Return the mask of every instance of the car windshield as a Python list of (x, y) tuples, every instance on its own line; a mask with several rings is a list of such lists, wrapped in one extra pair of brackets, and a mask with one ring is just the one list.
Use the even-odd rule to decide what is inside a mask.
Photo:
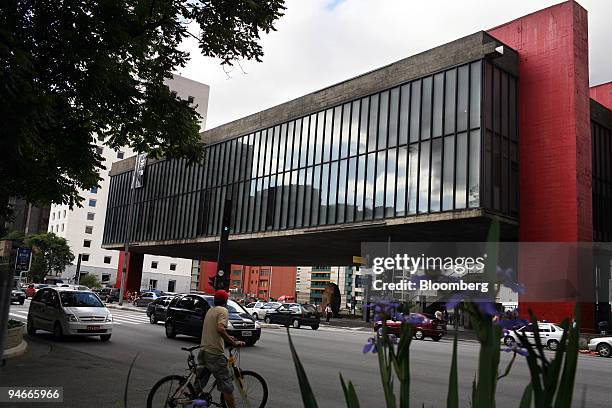
[(100, 301), (96, 295), (90, 292), (77, 292), (62, 291), (60, 294), (61, 301), (63, 306), (68, 307), (103, 307), (103, 305)]
[(232, 300), (228, 300), (226, 306), (229, 312), (229, 313), (238, 314), (244, 314), (247, 312), (238, 303)]

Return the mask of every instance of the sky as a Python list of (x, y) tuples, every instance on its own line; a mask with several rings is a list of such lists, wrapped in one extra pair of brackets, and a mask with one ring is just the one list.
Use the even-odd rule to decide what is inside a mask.
[[(527, 14), (558, 3), (558, 0), (460, 0), (287, 0), (285, 14), (276, 24), (277, 31), (263, 36), (260, 41), (264, 52), (263, 62), (245, 61), (228, 68), (221, 67), (220, 60), (201, 56), (194, 39), (187, 39), (181, 47), (191, 53), (191, 61), (176, 73), (211, 86), (207, 124), (208, 129), (268, 108), (415, 54), (481, 30), (485, 30)], [(612, 13), (612, 0), (579, 0), (580, 4), (589, 12), (589, 65), (591, 86), (612, 81), (612, 29), (609, 24)]]

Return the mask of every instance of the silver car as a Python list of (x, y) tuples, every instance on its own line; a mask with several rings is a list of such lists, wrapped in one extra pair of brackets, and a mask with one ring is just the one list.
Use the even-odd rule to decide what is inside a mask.
[(111, 338), (113, 317), (110, 312), (102, 303), (98, 296), (90, 291), (77, 290), (67, 287), (48, 287), (38, 291), (31, 302), (27, 320), (27, 331), (29, 335), (34, 335), (38, 329), (52, 332), (57, 339), (61, 338), (65, 335), (78, 336), (100, 336), (102, 341), (107, 341)]
[(589, 341), (588, 346), (589, 351), (596, 351), (600, 356), (605, 357), (612, 357), (612, 337), (600, 337), (598, 338), (594, 338)]

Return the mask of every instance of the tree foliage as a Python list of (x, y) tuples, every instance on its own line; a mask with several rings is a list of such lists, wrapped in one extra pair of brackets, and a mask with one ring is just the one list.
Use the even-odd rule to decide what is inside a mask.
[(173, 93), (165, 83), (177, 68), (185, 66), (190, 56), (179, 47), (187, 37), (197, 37), (202, 55), (220, 58), (222, 64), (230, 64), (239, 58), (261, 60), (263, 51), (259, 43), (260, 35), (274, 30), (274, 22), (283, 15), (283, 0), (8, 0), (0, 3), (0, 151), (4, 152), (0, 165), (0, 221), (9, 214), (8, 197), (16, 196), (34, 203), (63, 203), (80, 205), (79, 189), (88, 189), (98, 184), (100, 172), (103, 168), (102, 157), (96, 152), (95, 145), (102, 144), (114, 149), (127, 146), (155, 157), (200, 159), (202, 150), (199, 134), (198, 115), (190, 104)]
[(70, 264), (74, 259), (74, 255), (65, 239), (56, 235), (51, 232), (43, 232), (45, 233), (36, 234), (29, 236), (25, 239), (25, 244), (32, 248), (32, 260), (30, 272), (31, 278), (34, 282), (40, 282), (48, 275), (56, 275), (64, 271), (66, 266)]
[(79, 282), (80, 285), (82, 285), (86, 286), (90, 288), (101, 288), (102, 286), (100, 282), (96, 276), (92, 274), (86, 274), (82, 276), (81, 275)]

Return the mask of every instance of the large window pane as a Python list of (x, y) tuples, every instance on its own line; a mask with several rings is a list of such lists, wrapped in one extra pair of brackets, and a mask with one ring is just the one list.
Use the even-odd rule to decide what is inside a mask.
[(306, 169), (300, 169), (298, 176), (298, 182), (296, 202), (296, 206), (295, 227), (299, 228), (304, 225), (304, 212), (303, 212), (306, 199), (306, 195), (305, 193), (307, 188), (306, 183)]
[(398, 131), (398, 120), (399, 102), (399, 98), (400, 88), (395, 88), (391, 90), (390, 97), (389, 120), (389, 127), (388, 146), (393, 147), (397, 145)]
[(359, 143), (360, 139), (359, 126), (360, 101), (353, 101), (352, 105), (350, 125), (350, 149), (349, 153), (351, 157), (358, 154)]
[(356, 188), (356, 177), (357, 165), (358, 157), (353, 157), (349, 159), (348, 172), (348, 177), (346, 191), (346, 206), (345, 215), (346, 222), (350, 222), (354, 221), (355, 206)]
[(302, 226), (306, 227), (310, 225), (311, 221), (312, 207), (315, 203), (315, 199), (312, 197), (316, 197), (314, 192), (313, 177), (313, 167), (307, 167), (304, 184), (304, 205), (299, 207), (303, 207), (303, 219)]
[(347, 168), (348, 162), (346, 159), (340, 161), (340, 164), (338, 176), (337, 211), (337, 216), (336, 223), (344, 223), (345, 217), (345, 208), (347, 185), (346, 186), (347, 177)]
[(406, 204), (407, 170), (408, 150), (408, 146), (403, 146), (398, 149), (397, 178), (397, 185), (396, 192), (397, 192), (395, 209), (397, 217), (406, 216)]
[(401, 86), (400, 97), (400, 103), (399, 126), (399, 138), (398, 145), (406, 144), (408, 140), (408, 134), (410, 107), (410, 84), (406, 84)]
[(278, 148), (278, 162), (277, 171), (282, 172), (285, 167), (285, 159), (287, 143), (287, 124), (282, 124), (280, 128), (280, 132), (278, 142), (278, 147), (274, 146), (273, 148)]
[(432, 127), (433, 137), (442, 136), (443, 109), (444, 81), (444, 73), (439, 73), (434, 76), (434, 89), (433, 112), (433, 118)]
[(469, 74), (468, 65), (459, 67), (458, 73), (458, 85), (457, 108), (457, 131), (465, 131), (467, 128), (468, 93), (469, 79)]
[(481, 146), (480, 139), (480, 130), (470, 132), (469, 161), (469, 207), (480, 207), (480, 152), (481, 154), (480, 147)]
[(375, 218), (384, 218), (384, 203), (385, 193), (386, 155), (386, 151), (381, 151), (377, 153), (376, 183), (375, 188)]
[(369, 98), (364, 98), (361, 100), (360, 113), (359, 140), (359, 153), (362, 154), (366, 152), (368, 144), (367, 140), (368, 126), (369, 102)]
[(333, 109), (328, 109), (325, 113), (324, 136), (323, 150), (323, 154), (322, 161), (326, 162), (330, 160), (332, 148), (332, 140), (333, 134), (332, 136), (333, 114)]
[(341, 137), (341, 146), (340, 157), (344, 158), (348, 157), (349, 151), (349, 145), (350, 137), (349, 130), (351, 122), (351, 103), (343, 104), (342, 112)]
[(336, 210), (338, 190), (338, 163), (339, 162), (335, 161), (330, 164), (329, 189), (328, 207), (327, 222), (329, 224), (335, 224), (336, 220)]
[(341, 139), (341, 128), (342, 110), (342, 106), (337, 106), (334, 110), (333, 126), (332, 137), (331, 160), (337, 160), (339, 156), (340, 151)]
[(430, 212), (436, 212), (440, 211), (440, 196), (441, 192), (442, 170), (442, 139), (436, 139), (432, 141), (432, 150), (431, 159), (432, 163), (431, 168), (431, 183), (430, 206)]
[(389, 91), (385, 91), (380, 94), (379, 120), (378, 133), (378, 140), (377, 147), (379, 150), (385, 148), (387, 144), (387, 131), (388, 127), (389, 105)]
[(421, 95), (421, 80), (416, 80), (411, 85), (411, 96), (410, 119), (410, 135), (409, 140), (411, 143), (419, 140), (420, 122)]
[(276, 199), (276, 175), (271, 177), (264, 177), (263, 181), (262, 194), (261, 223), (261, 230), (271, 230), (274, 226), (274, 214)]
[(372, 219), (374, 212), (374, 192), (376, 164), (376, 154), (374, 153), (367, 154), (366, 173), (365, 205), (364, 212), (364, 219)]
[(253, 228), (255, 209), (256, 198), (257, 192), (257, 181), (258, 180), (254, 179), (249, 182), (249, 204), (248, 208), (247, 229), (248, 232), (252, 232)]
[(446, 78), (445, 91), (445, 99), (444, 106), (445, 104), (444, 115), (444, 134), (452, 134), (455, 130), (455, 109), (456, 87), (456, 68), (451, 70), (445, 73)]
[(291, 181), (291, 177), (292, 173), (288, 172), (284, 174), (282, 189), (282, 197), (281, 212), (281, 216), (280, 229), (287, 229), (287, 222), (289, 206), (289, 200)]
[(312, 165), (315, 160), (315, 156), (317, 155), (316, 151), (318, 148), (318, 144), (317, 146), (318, 141), (316, 133), (317, 123), (317, 119), (318, 115), (310, 115), (309, 120), (309, 133), (307, 145), (308, 149), (308, 154), (307, 161), (308, 165)]
[(379, 98), (378, 94), (370, 96), (369, 128), (368, 135), (368, 151), (375, 151), (377, 144), (378, 115)]
[(329, 179), (329, 163), (327, 163), (322, 166), (321, 183), (321, 203), (319, 213), (319, 224), (323, 225), (327, 223), (327, 219), (328, 203), (330, 184)]
[(395, 215), (395, 202), (396, 180), (396, 159), (397, 149), (389, 149), (388, 152), (386, 173), (387, 173), (386, 183), (385, 212), (385, 218), (394, 217)]
[(430, 149), (429, 142), (422, 142), (421, 145), (421, 150), (419, 160), (420, 167), (419, 174), (419, 212), (427, 212), (429, 208), (429, 147)]
[(432, 86), (433, 82), (432, 77), (428, 77), (423, 79), (422, 99), (421, 114), (421, 130), (420, 134), (422, 139), (426, 139), (430, 138), (431, 134), (431, 130), (432, 94)]
[[(287, 133), (286, 150), (285, 157), (284, 170), (290, 170), (292, 167), (293, 154), (294, 138), (294, 121), (288, 123), (287, 128)], [(296, 147), (297, 149), (297, 144)]]
[(470, 68), (471, 72), (470, 85), (470, 127), (473, 128), (480, 127), (480, 119), (481, 111), (480, 107), (481, 93), (481, 61), (472, 63)]
[(319, 216), (318, 218), (319, 211), (321, 204), (321, 165), (314, 166), (313, 180), (312, 184), (313, 186), (312, 193), (311, 216), (311, 221), (310, 225), (318, 225)]
[(366, 156), (361, 154), (358, 158), (357, 178), (356, 195), (356, 220), (359, 221), (363, 219), (364, 215), (364, 195), (366, 183)]
[(457, 135), (457, 143), (456, 147), (457, 151), (456, 158), (456, 179), (455, 202), (455, 209), (459, 209), (466, 208), (467, 200), (467, 194), (466, 190), (467, 186), (467, 148), (468, 150), (467, 141), (467, 133), (461, 133)]
[(274, 229), (277, 230), (280, 228), (281, 223), (280, 223), (282, 212), (282, 204), (283, 192), (285, 183), (284, 179), (289, 176), (286, 174), (278, 174), (276, 181), (275, 199), (274, 220)]
[[(300, 156), (307, 151), (301, 152), (302, 141), (301, 143), (301, 133), (302, 119), (295, 120), (294, 129), (294, 134), (293, 153), (291, 169), (296, 169), (300, 167)], [(304, 160), (302, 163), (305, 163), (305, 157)]]
[(263, 184), (263, 178), (257, 179), (257, 183), (255, 195), (255, 205), (253, 221), (253, 231), (260, 231), (261, 208), (261, 204)]
[(408, 169), (408, 214), (415, 214), (417, 211), (417, 199), (418, 193), (417, 189), (418, 179), (419, 157), (419, 144), (409, 144), (409, 149), (408, 156), (409, 154)]
[[(321, 163), (323, 155), (324, 141), (325, 112), (317, 112), (316, 129), (316, 145), (314, 158), (316, 164)], [(312, 140), (312, 135), (313, 125), (311, 121), (311, 138)]]
[(453, 210), (454, 194), (453, 196), (454, 188), (454, 151), (455, 139), (452, 135), (444, 138), (444, 152), (443, 189), (442, 210)]
[(266, 145), (266, 170), (265, 175), (274, 174), (277, 172), (278, 156), (278, 143), (280, 131), (280, 126), (275, 126), (274, 129), (270, 129), (268, 132), (268, 139)]

